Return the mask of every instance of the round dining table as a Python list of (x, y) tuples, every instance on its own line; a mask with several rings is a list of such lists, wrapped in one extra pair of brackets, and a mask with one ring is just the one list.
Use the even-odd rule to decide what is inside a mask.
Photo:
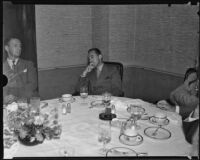
[[(61, 135), (59, 139), (51, 139), (49, 140), (45, 139), (43, 143), (33, 146), (28, 146), (24, 145), (19, 142), (15, 144), (14, 148), (4, 150), (4, 158), (15, 157), (59, 157), (61, 148), (64, 146), (71, 149), (73, 152), (72, 156), (79, 157), (89, 156), (98, 157), (106, 156), (99, 153), (99, 149), (102, 148), (102, 143), (98, 142), (98, 125), (100, 120), (99, 115), (102, 111), (104, 107), (91, 107), (91, 103), (102, 99), (102, 97), (100, 96), (89, 95), (86, 99), (83, 99), (79, 96), (75, 96), (73, 101), (70, 101), (71, 105), (71, 113), (63, 114), (62, 111), (62, 103), (59, 98), (41, 101), (42, 104), (46, 102), (47, 106), (41, 109), (42, 112), (48, 113), (52, 108), (57, 107), (59, 112), (59, 122), (62, 127), (62, 131)], [(142, 119), (137, 122), (141, 127), (137, 132), (143, 137), (143, 141), (141, 144), (133, 146), (124, 144), (120, 142), (119, 138), (120, 134), (120, 128), (115, 126), (111, 126), (111, 141), (105, 147), (109, 149), (115, 147), (124, 147), (129, 148), (137, 152), (148, 153), (144, 156), (184, 156), (188, 155), (188, 151), (191, 149), (191, 145), (185, 140), (184, 134), (182, 128), (182, 123), (181, 118), (178, 114), (166, 111), (160, 109), (154, 104), (144, 101), (140, 99), (135, 99), (123, 97), (114, 97), (113, 95), (111, 102), (115, 105), (117, 118), (129, 118), (131, 114), (127, 112), (127, 106), (130, 104), (138, 104), (145, 109), (145, 113), (149, 116), (153, 116), (158, 112), (165, 113), (170, 121), (168, 125), (162, 127), (171, 132), (170, 138), (161, 140), (148, 137), (144, 132), (145, 129), (149, 127), (156, 127), (156, 125), (149, 122), (149, 119), (142, 120)], [(12, 149), (12, 153), (8, 151)]]

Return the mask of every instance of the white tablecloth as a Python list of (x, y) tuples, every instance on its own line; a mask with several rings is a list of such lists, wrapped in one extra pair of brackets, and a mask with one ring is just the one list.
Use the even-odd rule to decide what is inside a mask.
[[(41, 144), (34, 146), (25, 146), (21, 144), (17, 145), (17, 148), (13, 156), (16, 157), (55, 157), (59, 156), (59, 148), (65, 144), (75, 150), (74, 156), (103, 156), (97, 151), (103, 146), (98, 142), (97, 135), (97, 130), (98, 122), (100, 121), (98, 117), (100, 109), (94, 108), (89, 108), (91, 102), (102, 98), (99, 96), (89, 96), (86, 100), (87, 104), (85, 104), (81, 98), (77, 96), (75, 102), (71, 103), (71, 113), (66, 115), (62, 115), (61, 104), (58, 99), (46, 100), (48, 107), (44, 110), (48, 111), (55, 106), (59, 108), (59, 118), (62, 125), (62, 131), (61, 138), (57, 140), (46, 140)], [(137, 102), (137, 103), (141, 104), (148, 114), (148, 115), (152, 115), (157, 112), (165, 112), (171, 122), (166, 126), (163, 127), (167, 129), (172, 133), (170, 138), (166, 140), (155, 140), (148, 137), (144, 134), (144, 129), (151, 126), (156, 126), (145, 120), (139, 120), (138, 122), (142, 128), (138, 131), (143, 137), (144, 140), (143, 143), (137, 146), (128, 146), (123, 144), (119, 142), (119, 128), (113, 127), (111, 128), (112, 132), (112, 138), (111, 143), (107, 144), (107, 148), (118, 147), (128, 147), (133, 149), (138, 152), (148, 152), (148, 156), (180, 156), (187, 155), (191, 147), (191, 145), (186, 142), (181, 126), (181, 121), (175, 120), (180, 118), (170, 112), (163, 111), (157, 108), (153, 104), (140, 100), (136, 100), (128, 98), (116, 97), (112, 97), (113, 101), (116, 101), (128, 104)], [(127, 112), (125, 108), (120, 108), (119, 110), (116, 106), (117, 110), (116, 114), (118, 117), (127, 118), (131, 115)]]

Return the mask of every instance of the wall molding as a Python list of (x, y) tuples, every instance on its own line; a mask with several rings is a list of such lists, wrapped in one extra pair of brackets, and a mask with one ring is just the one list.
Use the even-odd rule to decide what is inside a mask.
[[(183, 74), (170, 72), (165, 71), (152, 68), (142, 66), (129, 64), (125, 64), (124, 67), (125, 68), (133, 68), (142, 69), (150, 71), (157, 72), (162, 74), (166, 74), (171, 75), (176, 77), (180, 77), (181, 78), (185, 76)], [(81, 65), (74, 65), (64, 66), (49, 68), (38, 68), (38, 71), (46, 71), (51, 70), (64, 69), (75, 68), (84, 67), (87, 65), (83, 64), (79, 64)]]

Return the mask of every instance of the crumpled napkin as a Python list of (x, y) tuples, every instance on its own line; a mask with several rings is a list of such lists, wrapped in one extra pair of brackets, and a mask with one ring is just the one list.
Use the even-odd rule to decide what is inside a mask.
[(126, 110), (128, 106), (127, 105), (127, 104), (119, 100), (116, 99), (112, 99), (114, 100), (111, 100), (111, 104), (114, 105), (115, 105), (115, 109), (118, 111), (119, 110)]
[(129, 104), (138, 105), (143, 106), (145, 102), (143, 100), (139, 99), (133, 99), (125, 101), (122, 101), (116, 98), (112, 100), (111, 99), (111, 104), (115, 105), (116, 110), (126, 110)]
[(18, 104), (15, 102), (12, 103), (7, 105), (6, 109), (10, 112), (15, 111), (18, 109)]

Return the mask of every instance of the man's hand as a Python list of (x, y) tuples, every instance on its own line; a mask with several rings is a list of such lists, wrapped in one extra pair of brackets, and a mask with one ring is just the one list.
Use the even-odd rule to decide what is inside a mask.
[(8, 95), (4, 96), (4, 102), (5, 104), (10, 103), (12, 103), (15, 99), (16, 97), (15, 96), (10, 94), (11, 95)]
[(90, 63), (83, 72), (81, 76), (81, 77), (85, 77), (87, 74), (87, 73), (91, 72), (94, 68), (94, 65), (91, 63)]

